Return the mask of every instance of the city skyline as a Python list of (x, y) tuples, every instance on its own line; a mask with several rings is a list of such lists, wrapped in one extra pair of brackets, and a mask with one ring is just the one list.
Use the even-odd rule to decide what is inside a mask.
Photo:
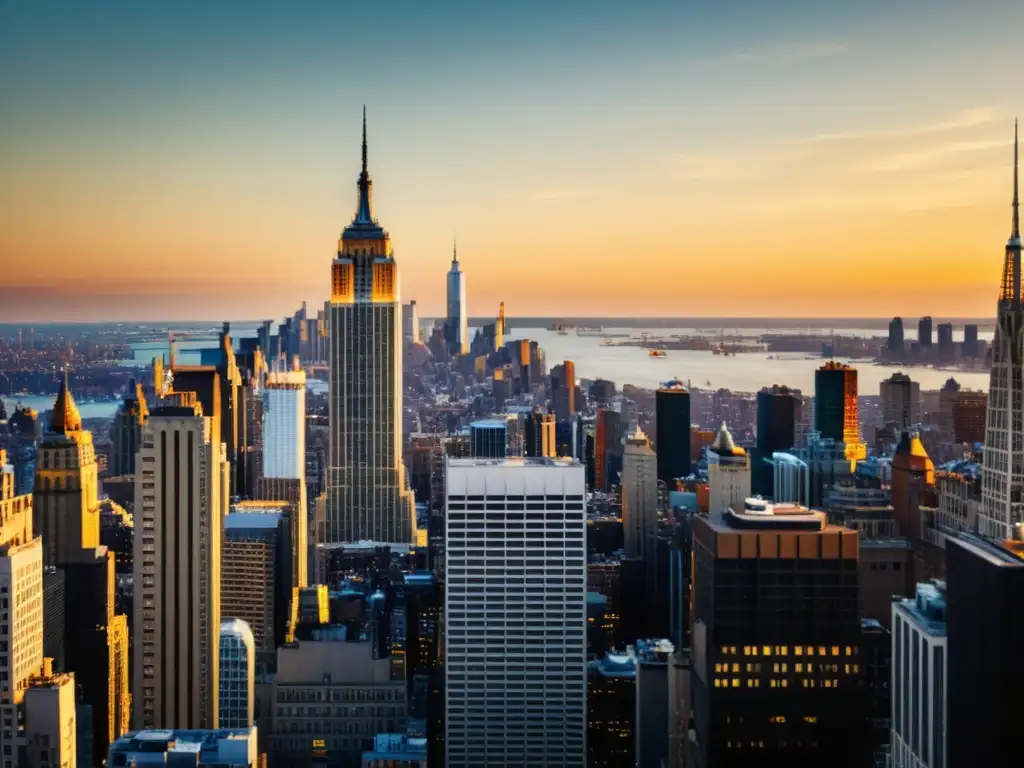
[[(1024, 86), (1012, 31), (1024, 20), (1024, 9), (1005, 0), (988, 0), (983, 14), (946, 0), (889, 8), (880, 1), (830, 9), (799, 1), (764, 9), (748, 1), (695, 10), (650, 3), (641, 10), (604, 5), (478, 9), (452, 2), (395, 17), (363, 8), (357, 40), (342, 9), (315, 3), (301, 12), (258, 4), (168, 10), (113, 3), (103, 12), (67, 4), (46, 7), (5, 5), (0, 10), (0, 93), (10, 108), (0, 136), (7, 151), (0, 181), (1, 321), (244, 319), (282, 314), (303, 299), (319, 305), (340, 223), (351, 209), (360, 104), (367, 102), (381, 212), (397, 242), (405, 292), (429, 318), (444, 315), (444, 278), (454, 233), (470, 284), (469, 316), (491, 316), (505, 300), (510, 316), (575, 315), (672, 316), (794, 316), (991, 315), (1001, 242), (1009, 232), (1012, 118), (1021, 107), (1005, 97)], [(373, 47), (383, 35), (397, 53), (381, 58)], [(622, 260), (644, 262), (640, 269), (622, 270)]]

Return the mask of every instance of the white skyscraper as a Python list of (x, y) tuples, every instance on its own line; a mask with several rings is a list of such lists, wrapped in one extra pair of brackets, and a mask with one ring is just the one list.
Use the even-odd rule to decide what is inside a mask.
[(586, 764), (586, 554), (585, 473), (582, 465), (570, 459), (446, 459), (446, 575), (445, 584), (446, 732), (447, 766), (566, 766), (581, 768)]
[(937, 768), (948, 765), (946, 744), (949, 725), (947, 714), (947, 637), (945, 584), (941, 582), (919, 583), (913, 599), (896, 600), (892, 605), (891, 692), (892, 724), (891, 728), (892, 768)]
[(982, 472), (982, 510), (978, 517), (979, 532), (987, 537), (1010, 538), (1015, 524), (1024, 521), (1024, 350), (1024, 311), (1021, 300), (1021, 244), (1019, 208), (1017, 127), (1015, 123), (1012, 219), (1011, 234), (1006, 246), (992, 353)]
[(657, 458), (646, 435), (637, 427), (624, 441), (623, 467), (621, 478), (622, 500), (622, 518), (625, 548), (628, 555), (635, 557), (646, 557), (654, 554), (647, 549), (654, 545), (657, 531)]
[(415, 512), (412, 492), (407, 488), (402, 449), (402, 336), (399, 273), (388, 234), (373, 217), (371, 207), (371, 184), (367, 163), (366, 125), (364, 109), (362, 157), (357, 212), (351, 224), (343, 231), (332, 267), (332, 286), (329, 313), (330, 374), (329, 379), (329, 447), (325, 531), (326, 543), (365, 541), (408, 544), (415, 541)]
[(233, 618), (222, 622), (220, 629), (219, 688), (219, 728), (251, 728), (254, 724), (255, 672), (255, 639), (247, 622)]
[(178, 403), (154, 409), (143, 432), (143, 442), (137, 458), (138, 478), (135, 488), (134, 583), (133, 728), (217, 728), (220, 612), (220, 565), (223, 518), (229, 504), (230, 478), (224, 445), (217, 437), (216, 419), (204, 416), (192, 393), (174, 393)]
[(711, 513), (718, 513), (730, 508), (739, 509), (744, 508), (745, 501), (751, 494), (751, 475), (749, 457), (745, 450), (736, 446), (724, 422), (707, 454), (709, 485), (709, 509)]
[(263, 477), (274, 478), (305, 479), (306, 443), (306, 375), (303, 370), (285, 372), (275, 371), (267, 375), (262, 393), (263, 409)]
[(447, 275), (447, 317), (446, 336), (449, 346), (449, 351), (453, 354), (468, 354), (469, 350), (468, 322), (465, 274), (461, 270), (461, 266), (458, 260), (457, 251), (453, 245), (453, 255), (450, 269)]

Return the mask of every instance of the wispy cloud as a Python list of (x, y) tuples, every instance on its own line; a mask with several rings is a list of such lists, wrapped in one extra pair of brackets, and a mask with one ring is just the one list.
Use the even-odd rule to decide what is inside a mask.
[(809, 138), (813, 142), (850, 141), (869, 139), (906, 138), (938, 134), (974, 128), (991, 124), (1002, 117), (1000, 108), (991, 106), (966, 109), (947, 119), (942, 119), (926, 123), (893, 127), (821, 134)]
[(955, 141), (936, 144), (919, 149), (882, 155), (866, 162), (858, 167), (858, 171), (868, 173), (885, 173), (917, 170), (935, 167), (962, 155), (1007, 147), (1007, 141), (985, 140)]

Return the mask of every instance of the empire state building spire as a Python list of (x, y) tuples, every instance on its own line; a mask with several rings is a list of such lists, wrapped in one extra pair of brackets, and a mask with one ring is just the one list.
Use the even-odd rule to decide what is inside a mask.
[(1010, 538), (1017, 525), (1024, 523), (1024, 433), (1019, 426), (1024, 420), (1024, 387), (1021, 382), (1024, 365), (1024, 308), (1021, 303), (1021, 243), (1019, 215), (1019, 154), (1017, 125), (1015, 121), (1014, 154), (1014, 180), (1011, 235), (1006, 245), (995, 332), (992, 344), (992, 356), (982, 470), (982, 506), (977, 518), (978, 530), (982, 535), (994, 538)]
[(1007, 242), (999, 301), (999, 305), (1004, 306), (1008, 301), (1019, 305), (1021, 298), (1021, 258), (1022, 244), (1020, 232), (1019, 197), (1019, 146), (1017, 121), (1015, 121), (1014, 142), (1013, 190), (1011, 235)]
[(1018, 249), (1021, 245), (1019, 205), (1019, 151), (1018, 128), (1017, 120), (1015, 120), (1014, 163), (1013, 199), (1012, 206), (1013, 211), (1012, 222), (1011, 245), (1014, 241)]
[(362, 131), (362, 167), (358, 182), (359, 197), (356, 215), (353, 221), (354, 224), (370, 225), (374, 224), (371, 207), (372, 185), (368, 170), (367, 126), (366, 119), (366, 109), (364, 104), (363, 110)]

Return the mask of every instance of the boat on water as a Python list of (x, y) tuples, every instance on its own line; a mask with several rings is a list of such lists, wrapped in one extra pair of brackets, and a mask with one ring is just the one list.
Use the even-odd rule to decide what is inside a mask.
[(654, 358), (663, 358), (667, 356), (667, 354), (664, 350), (656, 349), (651, 349), (647, 351), (649, 352), (649, 357)]
[(614, 346), (615, 342), (611, 339), (606, 338), (602, 342), (601, 346)]
[(560, 323), (553, 323), (548, 329), (548, 330), (557, 332), (560, 335), (567, 335), (569, 328), (567, 325)]

